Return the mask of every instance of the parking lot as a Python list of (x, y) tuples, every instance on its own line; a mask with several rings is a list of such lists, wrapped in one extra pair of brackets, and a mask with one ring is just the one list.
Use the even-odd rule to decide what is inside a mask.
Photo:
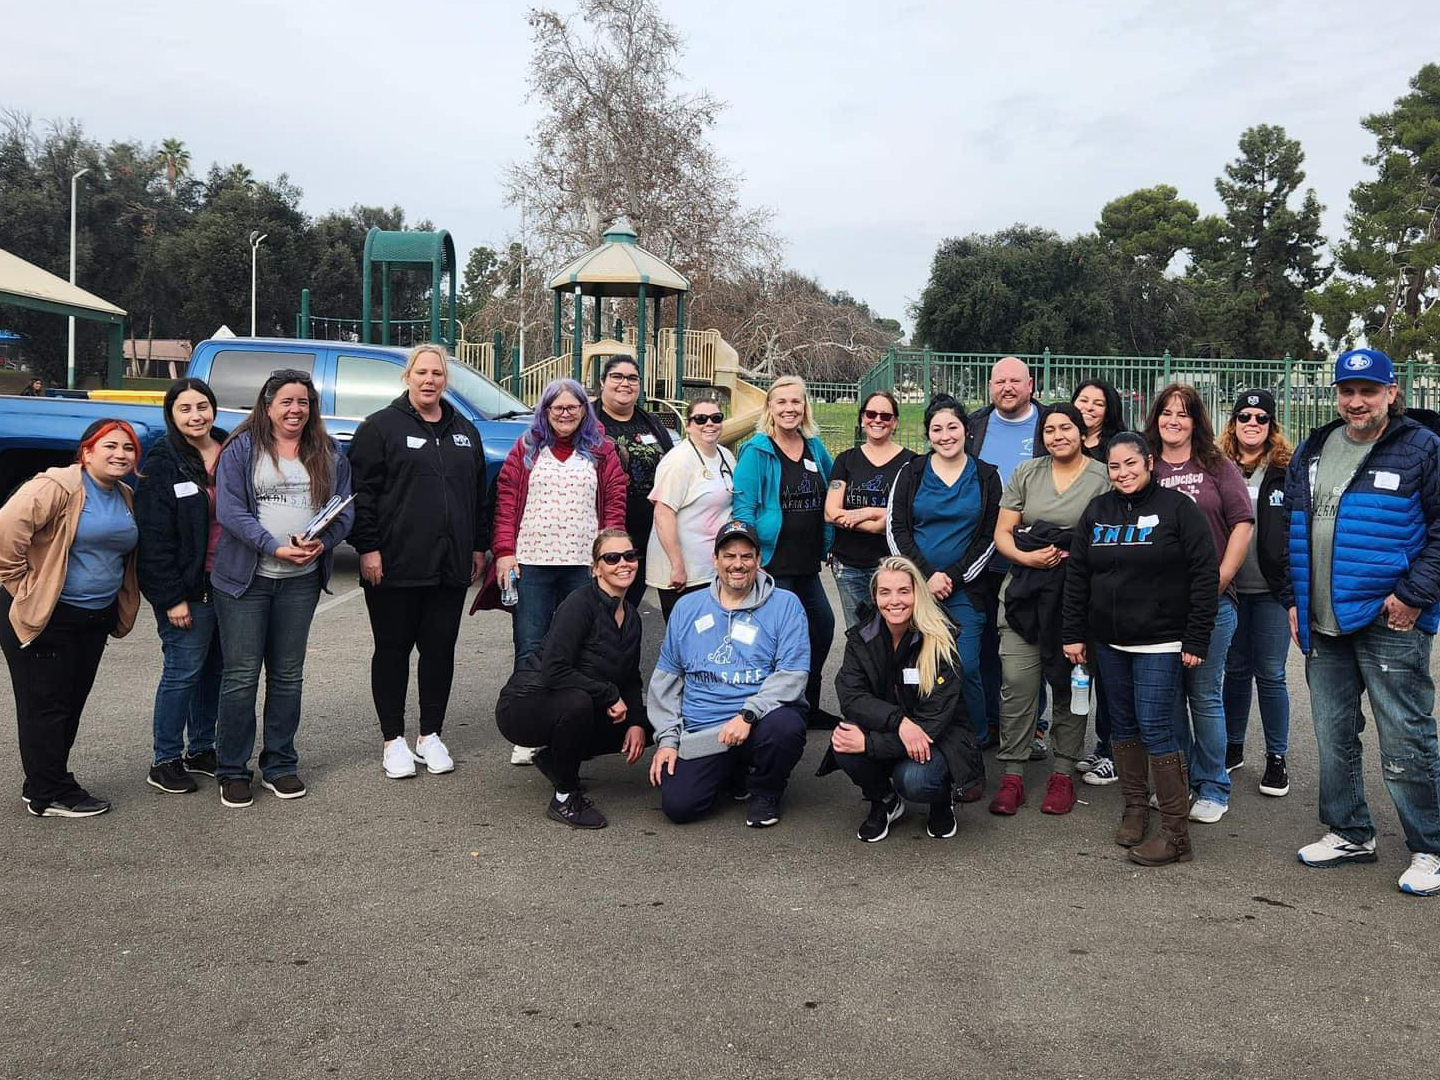
[[(1109, 838), (1121, 803), (1117, 788), (1078, 787), (1084, 803), (1064, 819), (1037, 812), (1048, 764), (1031, 765), (1028, 804), (1011, 820), (966, 805), (954, 840), (929, 840), (920, 808), (875, 846), (853, 837), (865, 809), (844, 775), (814, 777), (825, 737), (813, 732), (776, 829), (747, 830), (734, 803), (694, 826), (670, 826), (640, 767), (608, 759), (585, 767), (591, 794), (612, 824), (600, 833), (573, 832), (543, 817), (548, 788), (534, 769), (511, 767), (492, 709), (511, 664), (508, 617), (487, 612), (465, 620), (446, 739), (458, 763), (453, 775), (386, 780), (368, 684), (369, 628), (347, 548), (312, 631), (299, 749), (309, 797), (286, 803), (261, 790), (248, 810), (223, 809), (208, 777), (195, 796), (165, 796), (145, 784), (160, 653), (150, 610), (105, 657), (71, 763), (80, 780), (115, 806), (97, 820), (31, 819), (23, 808), (10, 693), (0, 695), (11, 743), (0, 759), (0, 935), (0, 1076), (77, 1078), (153, 1075), (355, 1077), (1128, 1077), (1433, 1076), (1440, 991), (1440, 902), (1401, 895), (1394, 882), (1409, 860), (1368, 733), (1367, 787), (1379, 828), (1380, 864), (1315, 872), (1295, 862), (1294, 848), (1318, 837), (1313, 733), (1301, 662), (1292, 655), (1292, 794), (1275, 800), (1257, 793), (1258, 717), (1228, 815), (1217, 826), (1194, 825), (1195, 862), (1151, 871), (1131, 865)], [(650, 659), (658, 648), (659, 612), (646, 604)]]

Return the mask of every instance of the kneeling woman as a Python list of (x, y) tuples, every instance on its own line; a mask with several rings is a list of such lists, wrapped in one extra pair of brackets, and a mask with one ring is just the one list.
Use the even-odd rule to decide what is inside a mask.
[(841, 767), (872, 804), (856, 835), (868, 843), (885, 839), (890, 825), (904, 814), (905, 800), (929, 803), (928, 834), (942, 839), (956, 834), (952, 791), (968, 788), (983, 777), (983, 767), (965, 711), (955, 641), (948, 624), (918, 568), (906, 558), (891, 556), (881, 561), (870, 582), (870, 596), (875, 612), (848, 631), (844, 658), (836, 682), (843, 722), (835, 728), (820, 774)]
[(498, 696), (496, 721), (503, 736), (517, 745), (541, 747), (533, 762), (556, 788), (547, 808), (547, 816), (575, 828), (603, 829), (608, 820), (586, 797), (578, 776), (582, 762), (601, 754), (623, 752), (627, 765), (637, 763), (644, 749), (649, 731), (639, 668), (642, 634), (638, 612), (624, 597), (638, 573), (639, 553), (625, 531), (609, 528), (599, 533), (592, 550), (592, 583), (568, 595), (558, 607), (540, 647), (525, 657)]

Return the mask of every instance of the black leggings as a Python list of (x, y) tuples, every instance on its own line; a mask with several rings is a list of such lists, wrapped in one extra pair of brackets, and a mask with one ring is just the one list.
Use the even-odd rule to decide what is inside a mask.
[(657, 589), (663, 620), (667, 622), (675, 606), (681, 597), (690, 593), (704, 589), (708, 589), (708, 584), (687, 585), (684, 589)]
[(511, 742), (524, 747), (545, 747), (549, 759), (547, 768), (557, 789), (567, 793), (575, 791), (579, 781), (579, 769), (583, 762), (599, 755), (620, 752), (628, 727), (640, 720), (649, 741), (649, 729), (643, 722), (638, 701), (627, 701), (627, 718), (620, 723), (614, 723), (604, 708), (596, 706), (588, 694), (575, 688), (515, 694), (502, 692), (497, 703), (497, 724), (502, 735)]
[(371, 664), (371, 691), (385, 741), (404, 736), (410, 652), (419, 649), (418, 678), (421, 736), (441, 733), (452, 685), (455, 649), (466, 588), (445, 586), (397, 587), (365, 587), (365, 598), (374, 640), (374, 651)]

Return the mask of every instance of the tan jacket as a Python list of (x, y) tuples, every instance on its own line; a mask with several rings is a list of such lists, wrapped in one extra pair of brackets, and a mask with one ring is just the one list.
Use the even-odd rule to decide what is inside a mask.
[[(69, 551), (75, 537), (86, 494), (80, 464), (46, 470), (22, 485), (0, 509), (0, 581), (14, 598), (9, 614), (10, 624), (21, 644), (28, 645), (44, 630), (58, 601), (65, 581)], [(140, 602), (134, 550), (126, 559), (124, 578), (118, 596), (118, 618), (112, 637), (121, 638), (132, 629)], [(127, 504), (133, 508), (132, 492), (123, 482), (118, 487)]]

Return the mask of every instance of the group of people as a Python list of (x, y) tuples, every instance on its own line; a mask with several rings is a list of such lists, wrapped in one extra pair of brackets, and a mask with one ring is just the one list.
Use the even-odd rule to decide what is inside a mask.
[[(515, 663), (495, 708), (514, 763), (535, 765), (552, 785), (546, 815), (577, 829), (606, 825), (579, 774), (584, 761), (611, 752), (647, 767), (670, 820), (692, 821), (728, 795), (747, 803), (747, 825), (773, 826), (810, 728), (830, 732), (819, 772), (844, 771), (870, 805), (857, 837), (879, 842), (911, 801), (926, 805), (931, 837), (956, 834), (956, 805), (985, 797), (984, 750), (994, 747), (1002, 772), (988, 809), (1010, 817), (1026, 803), (1026, 766), (1050, 759), (1040, 811), (1067, 815), (1077, 803), (1074, 780), (1120, 786), (1124, 807), (1115, 839), (1140, 866), (1193, 859), (1190, 823), (1217, 823), (1229, 809), (1232, 773), (1243, 767), (1253, 683), (1264, 735), (1263, 794), (1288, 793), (1286, 660), (1292, 639), (1305, 653), (1320, 754), (1321, 839), (1297, 852), (1312, 867), (1377, 858), (1360, 772), (1361, 693), (1368, 695), (1389, 788), (1413, 856), (1401, 889), (1440, 894), (1440, 775), (1428, 650), (1440, 620), (1440, 435), (1406, 413), (1385, 354), (1357, 349), (1336, 360), (1336, 419), (1291, 451), (1268, 391), (1243, 391), (1218, 439), (1196, 390), (1173, 384), (1156, 394), (1140, 431), (1127, 430), (1119, 393), (1102, 378), (1084, 381), (1066, 404), (1041, 405), (1026, 365), (1008, 356), (991, 371), (989, 405), (973, 413), (945, 394), (926, 405), (924, 454), (894, 441), (901, 404), (884, 390), (858, 403), (859, 444), (832, 458), (819, 438), (803, 380), (780, 377), (738, 459), (720, 440), (726, 408), (710, 393), (688, 402), (680, 440), (639, 404), (640, 371), (628, 356), (606, 361), (595, 399), (570, 379), (550, 383), (489, 489), (479, 432), (445, 401), (446, 355), (437, 345), (411, 352), (399, 396), (360, 425), (346, 456), (326, 434), (308, 374), (277, 370), (235, 432), (216, 430), (214, 393), (200, 380), (180, 379), (164, 397), (166, 434), (144, 458), (128, 424), (101, 420), (84, 434), (74, 465), (37, 475), (0, 509), (0, 639), (13, 677), (28, 811), (39, 816), (89, 816), (109, 809), (68, 772), (68, 755), (107, 637), (131, 630), (143, 595), (153, 608), (165, 658), (154, 707), (153, 787), (178, 794), (196, 790), (195, 772), (216, 776), (224, 806), (250, 805), (259, 670), (267, 676), (259, 782), (282, 799), (305, 795), (295, 745), (308, 627), (341, 540), (355, 546), (374, 639), (370, 676), (386, 776), (454, 770), (442, 736), (467, 588), (480, 582), (473, 607), (511, 611)], [(829, 565), (846, 629), (834, 715), (821, 708), (822, 678), (836, 623), (821, 573)], [(655, 587), (666, 632), (652, 672), (643, 675), (640, 597)], [(409, 659), (418, 650), (419, 732), (412, 748), (404, 733)]]

